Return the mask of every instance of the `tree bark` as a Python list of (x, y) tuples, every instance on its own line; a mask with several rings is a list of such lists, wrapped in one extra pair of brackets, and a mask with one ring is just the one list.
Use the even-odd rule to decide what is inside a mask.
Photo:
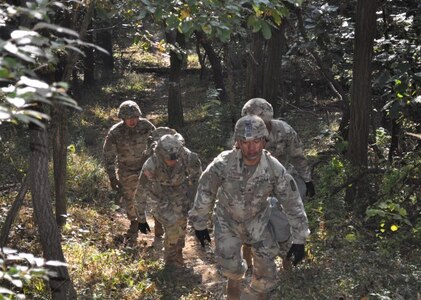
[(348, 154), (349, 159), (355, 166), (366, 166), (368, 158), (367, 153), (369, 126), (369, 117), (371, 109), (371, 63), (374, 39), (376, 27), (376, 16), (377, 0), (359, 0), (357, 4), (356, 25), (354, 51), (353, 78), (351, 93), (350, 126), (348, 141), (349, 141)]
[[(30, 147), (31, 153), (29, 165), (30, 186), (34, 210), (35, 219), (37, 223), (44, 256), (47, 261), (56, 261), (65, 262), (60, 242), (61, 242), (59, 229), (55, 221), (53, 212), (51, 208), (51, 200), (50, 185), (48, 179), (48, 146), (46, 130), (35, 125), (30, 125)], [(50, 267), (57, 275), (49, 280), (50, 287), (52, 294), (52, 299), (62, 300), (65, 299), (76, 299), (76, 292), (70, 279), (67, 267), (62, 266)]]
[(266, 45), (265, 61), (263, 66), (263, 74), (264, 78), (263, 85), (263, 92), (262, 94), (265, 99), (272, 104), (274, 111), (274, 115), (278, 117), (279, 110), (279, 106), (277, 100), (280, 95), (280, 84), (282, 76), (282, 56), (286, 51), (286, 39), (284, 34), (287, 24), (286, 22), (283, 22), (279, 28), (272, 28), (272, 37), (266, 41), (267, 47)]
[[(183, 58), (181, 50), (177, 52), (171, 49), (170, 54), (170, 66), (169, 85), (168, 108), (168, 123), (169, 127), (176, 129), (180, 129), (184, 123), (183, 108), (182, 104), (180, 83), (181, 81), (181, 73)], [(166, 39), (168, 43), (173, 45), (177, 49), (181, 49), (180, 45), (184, 44), (184, 36), (175, 30), (166, 33)]]
[[(376, 25), (376, 18), (377, 0), (358, 0), (357, 4), (355, 37), (354, 50), (353, 77), (351, 92), (350, 121), (349, 128), (347, 157), (352, 164), (359, 171), (366, 168), (368, 163), (368, 149), (369, 119), (371, 108), (371, 63)], [(357, 184), (351, 186), (347, 191), (345, 197), (345, 201), (352, 203), (354, 211), (358, 214), (363, 214), (368, 204), (366, 196), (369, 188), (367, 181), (362, 181)]]
[(250, 48), (248, 51), (247, 62), (246, 85), (246, 101), (252, 98), (258, 97), (262, 97), (263, 93), (264, 75), (263, 70), (265, 47), (264, 39), (261, 33), (254, 33), (251, 35)]
[(226, 102), (228, 98), (224, 81), (222, 67), (220, 59), (214, 50), (210, 42), (207, 38), (204, 32), (200, 31), (195, 32), (197, 38), (201, 44), (205, 51), (208, 57), (210, 63), (212, 67), (213, 77), (216, 89), (218, 90), (219, 98), (221, 101)]
[(9, 211), (8, 212), (6, 219), (1, 229), (0, 240), (0, 247), (2, 248), (6, 246), (11, 227), (23, 203), (26, 192), (27, 192), (29, 183), (28, 176), (25, 176), (18, 194)]

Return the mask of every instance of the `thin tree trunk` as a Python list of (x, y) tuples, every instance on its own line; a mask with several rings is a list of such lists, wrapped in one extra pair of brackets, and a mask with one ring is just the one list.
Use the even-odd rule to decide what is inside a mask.
[(204, 32), (200, 31), (195, 32), (197, 38), (201, 44), (205, 51), (208, 57), (210, 63), (212, 67), (213, 77), (216, 89), (218, 90), (219, 97), (221, 101), (226, 102), (228, 98), (224, 81), (222, 67), (221, 62), (218, 56), (214, 50), (210, 42), (207, 38)]
[(266, 45), (265, 62), (263, 65), (263, 74), (264, 78), (263, 85), (263, 92), (262, 94), (265, 99), (272, 104), (274, 111), (274, 115), (277, 116), (279, 112), (279, 106), (277, 100), (280, 94), (280, 83), (282, 76), (282, 56), (285, 52), (286, 48), (286, 39), (284, 34), (287, 24), (286, 22), (283, 22), (279, 28), (272, 28), (272, 37), (266, 41), (267, 47)]
[(264, 85), (263, 77), (264, 79), (263, 69), (265, 46), (264, 39), (261, 33), (253, 33), (251, 36), (250, 48), (248, 52), (247, 62), (246, 85), (246, 97), (245, 101), (252, 98), (258, 97), (262, 97), (263, 93), (263, 83)]
[[(51, 208), (51, 200), (50, 185), (48, 179), (48, 146), (46, 130), (34, 125), (30, 125), (30, 147), (31, 153), (29, 165), (30, 186), (34, 210), (35, 219), (37, 223), (44, 257), (48, 261), (56, 261), (65, 262), (60, 242), (60, 233), (57, 225), (55, 221), (53, 212)], [(66, 299), (76, 299), (76, 292), (70, 279), (67, 267), (63, 266), (58, 266), (54, 267), (50, 267), (57, 275), (49, 281), (53, 299), (61, 300)]]
[[(369, 119), (371, 108), (371, 63), (376, 25), (376, 18), (377, 0), (358, 0), (356, 14), (356, 25), (354, 51), (353, 78), (351, 94), (350, 120), (347, 157), (357, 170), (366, 168), (368, 163), (368, 149)], [(363, 181), (348, 188), (345, 198), (346, 202), (353, 203), (354, 211), (359, 214), (364, 212), (368, 202), (367, 194), (369, 187), (367, 181)]]
[[(170, 128), (179, 129), (184, 125), (183, 109), (181, 97), (181, 90), (180, 85), (181, 79), (182, 59), (182, 55), (181, 51), (178, 53), (174, 51), (170, 51), (170, 66), (169, 85), (168, 108), (168, 123)], [(175, 47), (180, 49), (180, 42), (184, 43), (184, 36), (175, 30), (166, 33), (167, 42), (171, 44)]]
[(1, 229), (0, 240), (0, 247), (2, 248), (6, 246), (11, 227), (23, 203), (25, 195), (26, 195), (28, 188), (29, 183), (28, 176), (25, 176), (18, 194), (9, 211), (7, 215), (3, 225)]

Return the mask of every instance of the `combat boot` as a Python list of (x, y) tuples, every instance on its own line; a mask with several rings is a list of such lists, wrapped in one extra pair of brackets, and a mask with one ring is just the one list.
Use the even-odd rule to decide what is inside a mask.
[(227, 300), (238, 300), (240, 299), (241, 291), (241, 285), (242, 281), (240, 280), (238, 280), (228, 279), (227, 283), (226, 292), (227, 296)]
[(134, 243), (137, 241), (139, 226), (139, 222), (136, 220), (132, 220), (131, 219), (129, 228), (126, 234), (126, 238), (128, 243)]
[(161, 238), (163, 236), (164, 232), (164, 230), (162, 225), (154, 216), (154, 222), (155, 224), (154, 229), (154, 233), (155, 237)]

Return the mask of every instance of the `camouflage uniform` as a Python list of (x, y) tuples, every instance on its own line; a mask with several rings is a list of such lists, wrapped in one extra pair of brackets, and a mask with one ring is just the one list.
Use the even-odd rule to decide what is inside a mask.
[[(142, 224), (146, 222), (145, 211), (150, 210), (154, 217), (162, 223), (165, 231), (164, 244), (165, 249), (164, 253), (166, 265), (172, 264), (179, 265), (183, 265), (182, 249), (184, 248), (187, 223), (187, 212), (191, 208), (193, 200), (191, 196), (196, 191), (198, 179), (202, 171), (201, 163), (197, 154), (184, 147), (181, 135), (164, 135), (158, 141), (153, 154), (145, 163), (142, 169), (141, 178), (144, 176), (148, 180), (140, 180), (136, 196), (138, 202), (139, 220)], [(177, 164), (173, 167), (167, 166), (164, 160), (172, 158), (177, 158)]]
[(303, 150), (302, 144), (295, 130), (285, 121), (273, 119), (273, 109), (269, 102), (261, 98), (254, 98), (245, 103), (242, 109), (242, 116), (249, 114), (255, 114), (261, 117), (265, 123), (271, 124), (267, 141), (265, 148), (286, 167), (287, 171), (294, 177), (298, 185), (301, 196), (304, 198), (306, 188), (304, 183), (312, 181), (311, 175), (311, 171)]
[[(210, 163), (200, 178), (194, 205), (188, 214), (195, 230), (206, 230), (209, 211), (214, 208), (213, 219), (217, 262), (223, 274), (234, 281), (243, 278), (248, 264), (242, 259), (241, 246), (245, 243), (251, 245), (254, 259), (253, 275), (251, 285), (251, 289), (259, 293), (266, 293), (274, 289), (276, 285), (276, 274), (275, 257), (279, 251), (268, 224), (272, 208), (268, 200), (269, 196), (273, 195), (281, 201), (276, 205), (282, 205), (291, 226), (291, 232), (294, 243), (304, 244), (309, 233), (307, 217), (293, 178), (278, 161), (263, 149), (260, 161), (248, 175), (248, 167), (244, 165), (241, 150), (236, 149), (228, 151), (224, 151)], [(253, 116), (247, 116), (246, 118), (260, 118)]]
[[(301, 198), (305, 200), (307, 187), (305, 183), (312, 182), (311, 171), (303, 150), (302, 143), (294, 129), (286, 122), (281, 120), (273, 119), (273, 109), (271, 104), (262, 98), (252, 98), (245, 103), (242, 109), (242, 116), (249, 114), (255, 114), (262, 118), (269, 128), (269, 134), (265, 148), (271, 153), (271, 155), (278, 159), (293, 177), (297, 185)], [(279, 241), (280, 255), (284, 258), (291, 244), (291, 240), (284, 242)], [(251, 264), (250, 249), (244, 246), (244, 254), (249, 264)], [(284, 267), (288, 267), (286, 264)]]
[[(131, 222), (131, 227), (128, 233), (137, 237), (137, 216), (136, 205), (134, 199), (134, 195), (138, 182), (138, 178), (143, 164), (146, 158), (144, 151), (146, 150), (148, 137), (155, 128), (153, 124), (146, 119), (141, 117), (141, 113), (137, 104), (133, 101), (126, 101), (120, 104), (118, 118), (124, 119), (110, 128), (103, 145), (103, 153), (105, 161), (105, 167), (111, 182), (114, 178), (118, 178), (120, 191), (123, 199), (123, 206), (127, 213), (128, 218)], [(131, 128), (125, 125), (123, 120), (128, 118), (139, 117), (139, 121), (135, 127)]]

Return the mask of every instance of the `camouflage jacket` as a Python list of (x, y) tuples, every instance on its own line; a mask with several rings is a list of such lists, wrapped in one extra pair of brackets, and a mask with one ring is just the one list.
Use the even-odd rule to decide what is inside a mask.
[(145, 118), (139, 118), (138, 124), (132, 128), (126, 126), (123, 121), (121, 121), (110, 128), (103, 145), (103, 153), (105, 162), (105, 166), (107, 173), (110, 177), (115, 176), (115, 171), (117, 168), (119, 172), (140, 172), (143, 164), (146, 158), (144, 152), (146, 150), (148, 137), (155, 128), (155, 126)]
[(177, 165), (173, 168), (166, 166), (164, 162), (158, 155), (154, 154), (146, 161), (142, 169), (139, 183), (136, 194), (136, 200), (138, 204), (139, 222), (146, 222), (145, 213), (146, 209), (150, 210), (154, 216), (158, 217), (158, 219), (163, 220), (164, 224), (173, 224), (181, 218), (186, 218), (188, 210), (192, 207), (193, 200), (196, 190), (198, 180), (202, 172), (201, 162), (197, 154), (184, 147), (184, 151), (178, 160)]
[(288, 171), (292, 174), (298, 173), (303, 179), (306, 182), (311, 181), (311, 171), (307, 160), (304, 154), (302, 144), (295, 130), (287, 123), (281, 120), (271, 120), (272, 127), (265, 148), (286, 167)]
[(309, 233), (307, 217), (294, 180), (281, 164), (264, 149), (261, 159), (254, 172), (248, 180), (243, 179), (244, 169), (241, 150), (235, 149), (222, 152), (206, 169), (200, 178), (193, 208), (189, 212), (189, 217), (196, 231), (206, 229), (210, 210), (214, 207), (214, 217), (228, 223), (233, 231), (244, 240), (249, 243), (255, 243), (260, 241), (263, 232), (267, 226), (272, 209), (268, 200), (269, 196), (273, 195), (278, 199), (278, 203), (287, 215), (290, 224), (293, 241), (297, 243), (304, 243)]

